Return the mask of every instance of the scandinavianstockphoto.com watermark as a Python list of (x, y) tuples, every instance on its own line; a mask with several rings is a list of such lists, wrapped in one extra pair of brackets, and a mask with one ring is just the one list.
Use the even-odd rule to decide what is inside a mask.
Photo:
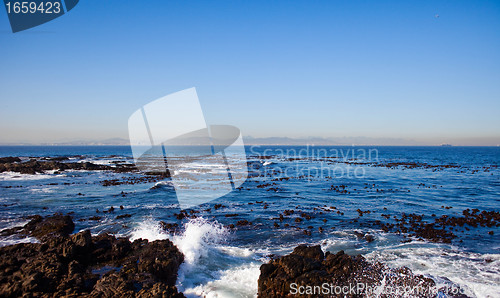
[[(315, 179), (336, 178), (365, 178), (366, 172), (366, 167), (371, 164), (379, 161), (379, 154), (378, 149), (374, 148), (338, 147), (334, 148), (321, 146), (307, 145), (303, 147), (274, 147), (270, 148), (257, 145), (250, 146), (249, 155), (261, 161), (261, 164), (251, 164), (248, 169), (261, 176), (278, 178), (293, 177), (301, 177), (311, 181)], [(270, 160), (284, 161), (276, 164)]]
[[(230, 125), (207, 124), (195, 87), (170, 94), (147, 103), (131, 114), (128, 123), (129, 139), (136, 168), (146, 173), (168, 173), (181, 208), (185, 209), (205, 203), (226, 195), (241, 186), (246, 180), (250, 172), (259, 176), (276, 178), (297, 177), (310, 181), (319, 178), (364, 178), (366, 173), (365, 166), (378, 160), (378, 150), (373, 148), (351, 147), (342, 148), (306, 146), (302, 147), (271, 147), (261, 148), (257, 145), (246, 147), (240, 129)], [(195, 169), (187, 175), (185, 169)], [(250, 163), (247, 159), (247, 155), (252, 156)]]
[(425, 287), (420, 285), (412, 286), (377, 285), (374, 285), (360, 282), (358, 283), (350, 283), (346, 285), (338, 285), (330, 283), (324, 283), (320, 285), (299, 285), (296, 283), (291, 283), (289, 294), (294, 295), (321, 295), (325, 296), (352, 295), (361, 295), (369, 297), (377, 297), (381, 295), (386, 295), (390, 297), (405, 297), (428, 296), (435, 296), (440, 294), (449, 295), (456, 295), (463, 294), (464, 290), (458, 287), (454, 286), (439, 287), (435, 286)]

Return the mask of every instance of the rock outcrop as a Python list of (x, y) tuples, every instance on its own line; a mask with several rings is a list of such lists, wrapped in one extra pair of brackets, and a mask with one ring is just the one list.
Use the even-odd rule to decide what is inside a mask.
[(409, 291), (422, 291), (419, 293), (415, 292), (408, 296), (417, 297), (435, 297), (437, 293), (432, 291), (436, 288), (433, 280), (420, 275), (413, 274), (407, 267), (392, 269), (380, 263), (370, 263), (362, 255), (350, 256), (341, 251), (335, 254), (329, 253), (324, 254), (319, 246), (310, 246), (300, 245), (291, 254), (271, 260), (269, 263), (261, 265), (258, 283), (258, 297), (270, 297), (365, 297), (369, 295), (375, 296), (376, 291), (383, 291), (379, 297), (402, 297), (405, 289)]
[(47, 218), (35, 217), (21, 230), (39, 239), (42, 243), (23, 243), (0, 248), (0, 297), (40, 296), (47, 297), (76, 296), (109, 297), (184, 297), (175, 286), (178, 268), (183, 261), (183, 254), (168, 240), (160, 240), (151, 242), (141, 239), (131, 242), (126, 238), (117, 238), (107, 233), (92, 237), (88, 230), (71, 235), (74, 225), (69, 216), (55, 215)]
[(117, 172), (136, 172), (137, 168), (132, 164), (116, 164), (112, 166), (95, 164), (90, 162), (72, 162), (62, 161), (59, 159), (50, 159), (32, 158), (27, 161), (23, 161), (17, 157), (5, 157), (0, 159), (0, 172), (15, 172), (23, 174), (35, 174), (53, 170), (57, 171), (74, 170), (87, 170), (91, 171), (100, 170), (105, 170)]

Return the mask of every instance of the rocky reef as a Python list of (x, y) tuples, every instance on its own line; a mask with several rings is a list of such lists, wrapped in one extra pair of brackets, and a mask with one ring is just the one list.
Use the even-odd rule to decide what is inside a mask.
[(92, 237), (88, 229), (73, 235), (74, 224), (69, 216), (56, 214), (45, 218), (34, 216), (30, 222), (21, 228), (2, 232), (7, 233), (23, 233), (37, 238), (41, 243), (23, 243), (0, 248), (0, 297), (60, 297), (65, 296), (82, 297), (184, 297), (175, 286), (178, 269), (184, 258), (181, 252), (168, 240), (159, 240), (151, 242), (141, 239), (131, 242), (126, 238), (117, 238), (107, 233)]
[[(438, 293), (435, 282), (429, 278), (412, 273), (407, 267), (392, 269), (381, 263), (370, 263), (362, 255), (350, 256), (341, 251), (334, 254), (328, 252), (324, 253), (319, 245), (315, 246), (299, 245), (291, 254), (273, 259), (260, 267), (260, 276), (258, 282), (258, 296), (263, 298), (272, 297), (362, 297), (370, 296), (387, 297), (436, 297)], [(446, 294), (450, 297), (465, 297), (457, 287), (457, 294)], [(439, 289), (439, 292), (443, 292), (447, 289)]]
[(4, 157), (0, 159), (0, 173), (5, 172), (16, 172), (22, 174), (32, 174), (43, 173), (46, 171), (59, 171), (59, 172), (67, 170), (86, 170), (90, 171), (101, 170), (105, 170), (117, 172), (136, 172), (137, 168), (132, 164), (125, 163), (115, 164), (113, 166), (107, 165), (101, 165), (88, 162), (77, 161), (77, 162), (70, 161), (68, 157), (55, 157), (51, 158), (47, 157), (43, 158), (29, 158), (29, 160), (24, 161), (18, 157)]

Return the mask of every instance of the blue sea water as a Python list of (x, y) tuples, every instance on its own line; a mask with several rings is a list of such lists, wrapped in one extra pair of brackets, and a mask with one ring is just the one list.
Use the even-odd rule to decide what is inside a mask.
[[(342, 249), (351, 254), (362, 254), (371, 261), (380, 261), (392, 266), (407, 266), (416, 273), (428, 275), (440, 284), (454, 283), (460, 286), (468, 296), (487, 297), (500, 297), (500, 227), (480, 227), (467, 230), (457, 229), (454, 233), (458, 236), (450, 245), (416, 240), (405, 243), (404, 235), (383, 232), (374, 224), (377, 220), (390, 222), (381, 215), (400, 216), (404, 213), (422, 214), (424, 219), (432, 221), (435, 215), (461, 216), (463, 210), (469, 208), (500, 212), (500, 147), (421, 147), (247, 146), (249, 177), (241, 187), (225, 196), (191, 209), (197, 217), (179, 220), (174, 216), (180, 212), (174, 188), (168, 180), (157, 182), (103, 186), (103, 180), (132, 178), (140, 174), (99, 171), (72, 171), (32, 175), (13, 173), (0, 173), (0, 230), (25, 223), (30, 214), (50, 215), (55, 212), (72, 213), (77, 231), (90, 228), (93, 234), (107, 232), (132, 238), (171, 239), (187, 257), (181, 270), (177, 286), (188, 296), (251, 297), (256, 294), (259, 266), (273, 254), (285, 254), (301, 243), (321, 244), (325, 250), (336, 251)], [(44, 146), (0, 146), (0, 156), (39, 157), (67, 156), (76, 162), (89, 161), (94, 163), (133, 162), (129, 146)], [(159, 221), (178, 224), (180, 228), (174, 235), (160, 229)], [(2, 245), (35, 240), (30, 238), (21, 239), (10, 236), (0, 239)], [(358, 238), (356, 232), (371, 233), (375, 239), (372, 243)], [(279, 215), (286, 210), (295, 210), (294, 214), (280, 222)], [(295, 222), (302, 212), (307, 213), (312, 219)], [(227, 227), (245, 219), (252, 225)], [(116, 219), (120, 214), (131, 214), (130, 218)], [(116, 207), (113, 213), (102, 213), (112, 206)], [(359, 216), (357, 209), (370, 212)], [(88, 220), (94, 216), (100, 216), (102, 220)], [(215, 209), (215, 204), (223, 204), (223, 208)], [(400, 163), (388, 168), (387, 163)]]

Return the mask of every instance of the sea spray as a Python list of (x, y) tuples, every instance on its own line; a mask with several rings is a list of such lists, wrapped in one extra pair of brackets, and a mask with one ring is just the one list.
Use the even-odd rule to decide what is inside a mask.
[(449, 287), (451, 283), (457, 285), (463, 290), (465, 295), (473, 297), (497, 297), (500, 292), (500, 254), (483, 254), (464, 251), (455, 246), (423, 242), (411, 242), (413, 243), (400, 244), (379, 249), (365, 255), (368, 260), (373, 262), (378, 261), (382, 262), (391, 267), (401, 267), (405, 266), (411, 269), (414, 273), (424, 275), (432, 278), (436, 283), (438, 288)]
[(205, 297), (209, 298), (214, 297), (220, 298), (245, 297), (256, 297), (258, 289), (258, 280), (260, 273), (260, 263), (249, 263), (251, 264), (246, 264), (226, 270), (222, 270), (218, 272), (219, 278), (215, 280), (190, 288), (184, 290), (184, 294), (188, 297)]
[(224, 226), (216, 221), (210, 221), (201, 217), (199, 218), (191, 219), (184, 224), (182, 233), (173, 235), (166, 233), (161, 227), (159, 221), (148, 218), (139, 223), (132, 231), (129, 236), (131, 241), (142, 238), (152, 241), (157, 240), (168, 239), (172, 241), (175, 245), (184, 255), (184, 262), (181, 266), (178, 273), (178, 285), (181, 290), (185, 286), (189, 287), (215, 279), (211, 273), (220, 271), (219, 266), (211, 266), (214, 260), (224, 258), (224, 250), (220, 249), (229, 232)]
[(150, 241), (167, 239), (170, 237), (165, 233), (163, 232), (158, 221), (155, 221), (151, 218), (149, 218), (139, 223), (137, 227), (131, 232), (130, 239), (132, 241), (139, 239), (146, 239)]
[(174, 243), (184, 255), (186, 265), (193, 266), (202, 257), (206, 257), (209, 250), (216, 245), (221, 243), (226, 238), (228, 231), (223, 226), (217, 222), (209, 222), (208, 220), (201, 218), (195, 218), (197, 219), (192, 219), (184, 225), (184, 232), (180, 235), (175, 235), (172, 240)]

